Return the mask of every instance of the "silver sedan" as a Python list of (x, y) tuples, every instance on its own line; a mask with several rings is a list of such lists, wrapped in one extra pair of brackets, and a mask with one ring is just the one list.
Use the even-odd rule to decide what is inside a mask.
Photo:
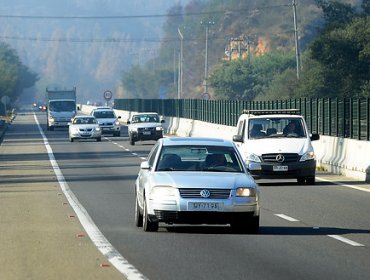
[(248, 173), (242, 159), (233, 142), (224, 139), (208, 138), (174, 137), (160, 139), (152, 149), (147, 160), (141, 163), (140, 170), (136, 182), (135, 224), (139, 227), (143, 227), (144, 231), (157, 231), (160, 222), (171, 224), (230, 224), (234, 230), (244, 232), (257, 233), (259, 229), (260, 212), (259, 207), (259, 189), (253, 178)]
[(69, 125), (69, 138), (70, 142), (72, 142), (76, 139), (94, 139), (99, 142), (101, 141), (101, 129), (95, 117), (93, 116), (86, 116), (81, 115), (74, 117)]

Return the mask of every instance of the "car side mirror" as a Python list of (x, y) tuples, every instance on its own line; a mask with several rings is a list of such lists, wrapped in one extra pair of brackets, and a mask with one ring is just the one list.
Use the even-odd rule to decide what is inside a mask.
[(164, 123), (165, 123), (165, 120), (163, 119), (159, 122)]
[(144, 170), (149, 170), (150, 168), (150, 166), (148, 161), (145, 161), (140, 164), (140, 168)]
[(118, 116), (118, 119), (121, 119), (121, 116)]
[(315, 141), (320, 139), (320, 135), (315, 133), (316, 134), (312, 134), (310, 137), (311, 141)]
[(234, 142), (243, 142), (243, 136), (241, 135), (234, 135), (232, 139)]
[(128, 119), (127, 122), (127, 124), (130, 124), (131, 123)]

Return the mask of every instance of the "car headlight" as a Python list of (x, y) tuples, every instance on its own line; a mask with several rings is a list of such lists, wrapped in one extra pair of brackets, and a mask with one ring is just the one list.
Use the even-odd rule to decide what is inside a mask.
[(115, 125), (118, 126), (120, 125), (120, 122), (119, 121), (115, 121)]
[(102, 130), (101, 129), (100, 127), (96, 127), (95, 130), (96, 131), (98, 132)]
[(156, 131), (162, 131), (164, 129), (161, 127), (156, 127)]
[(134, 128), (130, 128), (131, 131), (136, 132), (138, 131), (138, 128), (136, 127), (132, 127)]
[(300, 160), (301, 161), (313, 160), (317, 158), (316, 157), (313, 151), (309, 151), (311, 152), (308, 152), (303, 155), (302, 156)]
[(256, 195), (256, 189), (254, 188), (249, 188), (241, 187), (236, 189), (236, 196), (239, 197), (255, 197)]
[(150, 193), (150, 198), (153, 199), (163, 199), (171, 197), (172, 199), (177, 193), (177, 189), (173, 187), (169, 186), (157, 186), (153, 187)]
[(246, 153), (246, 159), (245, 157), (246, 162), (261, 162), (261, 161), (258, 155), (252, 153), (248, 153), (247, 155)]
[(77, 127), (72, 127), (71, 130), (72, 133), (78, 133), (79, 132), (79, 128)]

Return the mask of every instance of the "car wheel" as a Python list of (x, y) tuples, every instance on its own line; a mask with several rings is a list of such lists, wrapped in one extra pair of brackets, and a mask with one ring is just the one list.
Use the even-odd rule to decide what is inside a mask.
[(97, 138), (96, 139), (97, 142), (101, 142), (101, 137), (99, 137)]
[(311, 185), (315, 185), (315, 177), (307, 177), (306, 180), (306, 184)]
[(71, 137), (70, 140), (70, 142), (73, 142), (74, 140), (75, 139)]
[(297, 183), (301, 185), (305, 183), (305, 178), (303, 177), (298, 177), (297, 179)]
[(143, 230), (147, 232), (153, 232), (158, 230), (158, 222), (154, 222), (150, 221), (147, 211), (147, 205), (145, 197), (144, 196), (143, 205), (144, 203), (143, 208)]
[(135, 145), (135, 141), (131, 135), (130, 138), (130, 145)]
[(135, 225), (138, 227), (142, 227), (143, 225), (143, 216), (140, 212), (140, 207), (138, 203), (138, 198), (136, 198), (135, 209)]
[(260, 221), (259, 216), (255, 216), (257, 217), (242, 218), (236, 219), (233, 221), (231, 223), (232, 230), (237, 233), (244, 233), (257, 234), (259, 231), (260, 225)]

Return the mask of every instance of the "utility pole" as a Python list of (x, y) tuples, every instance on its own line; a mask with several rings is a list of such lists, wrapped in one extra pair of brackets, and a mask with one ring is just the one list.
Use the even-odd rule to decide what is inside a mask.
[(215, 22), (208, 21), (210, 22), (201, 22), (202, 26), (204, 24), (206, 28), (206, 32), (205, 37), (206, 35), (205, 55), (205, 66), (204, 83), (204, 93), (202, 94), (208, 94), (208, 42), (209, 26), (215, 24)]
[(179, 82), (178, 99), (180, 99), (183, 95), (183, 40), (184, 38), (182, 33), (179, 27), (178, 29), (178, 33), (180, 37), (181, 42), (180, 47), (180, 54), (179, 71)]
[(294, 23), (294, 29), (295, 41), (296, 59), (296, 71), (297, 79), (301, 78), (300, 77), (301, 63), (300, 58), (299, 41), (298, 32), (297, 21), (296, 0), (292, 0), (293, 13)]

